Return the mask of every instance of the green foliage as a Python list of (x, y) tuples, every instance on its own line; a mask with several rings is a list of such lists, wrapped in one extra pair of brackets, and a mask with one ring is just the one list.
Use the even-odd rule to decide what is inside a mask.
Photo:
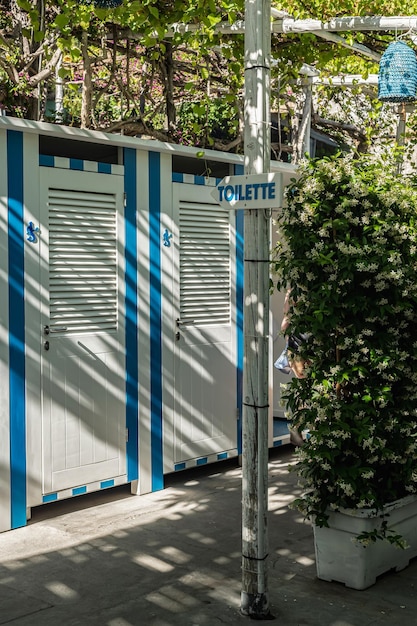
[[(213, 117), (209, 90), (215, 99), (221, 92), (231, 106), (231, 124), (221, 124), (229, 138), (235, 138), (237, 133), (237, 116), (233, 110), (242, 104), (244, 72), (243, 68), (244, 36), (221, 34), (215, 30), (220, 21), (232, 23), (244, 17), (244, 0), (124, 0), (122, 6), (106, 9), (98, 7), (94, 0), (44, 0), (42, 14), (38, 4), (25, 0), (16, 0), (20, 11), (0, 11), (0, 78), (6, 95), (2, 100), (11, 114), (36, 115), (42, 107), (32, 106), (39, 95), (54, 92), (55, 67), (48, 67), (49, 74), (43, 77), (38, 89), (38, 77), (51, 60), (57, 48), (63, 51), (63, 64), (58, 74), (66, 81), (64, 86), (73, 124), (80, 118), (80, 99), (69, 102), (71, 94), (70, 81), (79, 81), (83, 74), (82, 35), (88, 33), (88, 50), (95, 93), (92, 111), (88, 122), (93, 128), (101, 118), (109, 123), (134, 117), (140, 100), (141, 119), (150, 125), (153, 119), (159, 120), (185, 100), (205, 102), (206, 114), (191, 121), (191, 112), (183, 113), (191, 123), (178, 128), (178, 134), (186, 134), (186, 141), (199, 140), (209, 145), (217, 131), (209, 120)], [(310, 33), (280, 33), (272, 36), (273, 57), (279, 64), (272, 64), (273, 104), (277, 109), (286, 105), (289, 115), (294, 114), (293, 101), (300, 92), (300, 68), (303, 63), (311, 63), (325, 76), (341, 73), (356, 73), (364, 76), (378, 70), (375, 62), (337, 44), (322, 39)], [(296, 18), (319, 18), (326, 20), (337, 15), (390, 15), (403, 13), (399, 1), (379, 0), (367, 6), (363, 1), (346, 0), (341, 4), (334, 1), (324, 4), (316, 0), (307, 6), (294, 0), (285, 3), (273, 2), (273, 6), (287, 11)], [(359, 97), (356, 103), (362, 133), (371, 145), (375, 143), (375, 136), (385, 132), (388, 126), (380, 123), (382, 117), (373, 105), (363, 107), (363, 99)], [(347, 32), (340, 34), (351, 43), (360, 42), (381, 53), (394, 34)], [(333, 119), (334, 101), (340, 99), (341, 90), (332, 88), (317, 106), (321, 115)], [(340, 107), (339, 122), (357, 121), (354, 113), (355, 93), (344, 91), (345, 98), (353, 105)], [(164, 64), (166, 52), (171, 45), (173, 52), (174, 78), (169, 82)], [(356, 144), (344, 133), (330, 131), (339, 143)], [(408, 125), (412, 135), (417, 122), (415, 115), (409, 115)], [(106, 86), (97, 78), (105, 64), (107, 68)], [(417, 0), (407, 6), (407, 13), (417, 12)], [(129, 31), (137, 37), (127, 41), (124, 34)], [(9, 7), (9, 0), (0, 0), (0, 6)], [(176, 121), (169, 119), (170, 133)], [(173, 85), (172, 94), (168, 93), (167, 85)], [(188, 30), (177, 25), (190, 25)], [(21, 71), (27, 76), (22, 81)]]
[(233, 139), (236, 136), (238, 124), (238, 117), (236, 109), (233, 102), (229, 102), (226, 98), (215, 98), (204, 101), (194, 102), (183, 102), (180, 106), (178, 112), (178, 133), (177, 137), (180, 142), (186, 144), (208, 146), (212, 144), (215, 139), (219, 139), (226, 141)]
[(388, 520), (383, 518), (381, 515), (382, 519), (380, 526), (368, 532), (364, 532), (357, 536), (356, 541), (362, 545), (366, 546), (379, 540), (385, 540), (399, 548), (404, 549), (408, 547), (407, 543), (402, 536), (397, 533), (393, 529), (388, 526)]
[[(301, 19), (314, 17), (318, 19), (327, 20), (335, 16), (359, 16), (378, 15), (391, 16), (404, 14), (404, 3), (400, 0), (377, 0), (370, 3), (366, 0), (343, 0), (343, 2), (336, 0), (329, 0), (325, 3), (320, 0), (313, 0), (306, 4), (297, 0), (286, 0), (283, 2), (274, 0), (273, 4), (276, 8), (286, 11), (296, 18)], [(407, 5), (407, 15), (413, 15), (417, 13), (417, 4), (416, 0), (411, 0)]]
[(411, 180), (395, 174), (399, 155), (395, 152), (384, 157), (360, 156), (339, 156), (306, 162), (301, 168), (299, 179), (288, 188), (287, 203), (278, 220), (281, 239), (275, 251), (276, 286), (279, 290), (290, 288), (293, 301), (289, 334), (311, 333), (311, 340), (301, 348), (300, 354), (308, 363), (305, 379), (292, 379), (283, 395), (296, 427), (310, 430), (310, 439), (300, 450), (296, 468), (305, 486), (305, 493), (297, 503), (300, 510), (321, 525), (326, 524), (328, 509), (351, 508), (370, 508), (380, 511), (384, 505), (407, 495), (417, 493), (417, 285), (415, 279), (417, 268), (417, 189)]

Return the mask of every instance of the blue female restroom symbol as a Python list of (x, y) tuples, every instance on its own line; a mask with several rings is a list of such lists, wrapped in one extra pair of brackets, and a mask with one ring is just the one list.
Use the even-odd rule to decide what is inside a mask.
[(26, 231), (27, 236), (26, 239), (31, 243), (36, 243), (37, 241), (37, 237), (36, 233), (40, 232), (39, 231), (39, 227), (36, 227), (32, 221), (30, 221), (27, 226)]

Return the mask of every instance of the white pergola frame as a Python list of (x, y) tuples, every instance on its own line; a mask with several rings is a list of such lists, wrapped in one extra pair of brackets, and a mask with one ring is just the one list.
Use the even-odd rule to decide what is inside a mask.
[[(394, 16), (390, 17), (372, 16), (358, 17), (358, 16), (334, 18), (326, 22), (314, 19), (296, 19), (284, 12), (271, 8), (271, 34), (286, 33), (311, 33), (327, 38), (336, 41), (331, 35), (340, 32), (390, 31), (405, 32), (410, 30), (417, 29), (417, 16)], [(245, 20), (239, 20), (231, 24), (227, 22), (220, 22), (215, 28), (217, 32), (225, 34), (243, 34), (245, 30)], [(197, 32), (200, 28), (198, 24), (173, 23), (166, 36), (171, 36), (175, 33)]]
[[(402, 32), (417, 30), (417, 16), (394, 16), (390, 17), (378, 16), (350, 16), (333, 18), (326, 22), (312, 18), (304, 19), (296, 19), (286, 12), (271, 8), (271, 35), (280, 33), (289, 34), (311, 33), (321, 38), (341, 45), (373, 60), (379, 62), (381, 56), (360, 43), (350, 43), (336, 33), (347, 32), (387, 31)], [(218, 33), (227, 35), (244, 34), (245, 30), (245, 20), (239, 20), (231, 24), (227, 22), (221, 22), (214, 28)], [(176, 33), (197, 32), (201, 27), (197, 24), (174, 23), (166, 34), (167, 37), (171, 37)]]

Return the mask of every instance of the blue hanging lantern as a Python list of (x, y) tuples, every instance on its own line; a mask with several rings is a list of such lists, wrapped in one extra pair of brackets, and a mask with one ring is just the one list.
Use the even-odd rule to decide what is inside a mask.
[(378, 97), (381, 101), (394, 103), (409, 102), (416, 100), (417, 90), (417, 59), (414, 50), (401, 40), (391, 42), (381, 58), (379, 67), (378, 90)]

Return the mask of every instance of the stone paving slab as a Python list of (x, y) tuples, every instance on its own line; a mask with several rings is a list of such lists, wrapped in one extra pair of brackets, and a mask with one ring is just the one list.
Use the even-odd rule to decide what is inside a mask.
[[(144, 496), (131, 496), (127, 486), (46, 505), (35, 510), (29, 526), (0, 535), (0, 625), (21, 626), (211, 626), (252, 623), (250, 619), (240, 614), (241, 570), (241, 471), (235, 462), (228, 462), (191, 470), (166, 477), (166, 490)], [(379, 578), (375, 586), (363, 591), (351, 590), (340, 584), (321, 581), (316, 578), (312, 529), (288, 504), (299, 494), (295, 475), (286, 469), (294, 460), (293, 448), (289, 446), (271, 451), (269, 467), (269, 591), (271, 610), (276, 619), (269, 623), (284, 626), (417, 626), (417, 559), (401, 572), (391, 572)]]

